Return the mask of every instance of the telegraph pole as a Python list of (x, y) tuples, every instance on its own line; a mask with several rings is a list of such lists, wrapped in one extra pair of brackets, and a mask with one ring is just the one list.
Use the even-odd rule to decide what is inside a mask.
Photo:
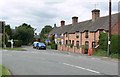
[(111, 0), (109, 0), (109, 24), (108, 37), (108, 55), (110, 55), (110, 50), (111, 38)]

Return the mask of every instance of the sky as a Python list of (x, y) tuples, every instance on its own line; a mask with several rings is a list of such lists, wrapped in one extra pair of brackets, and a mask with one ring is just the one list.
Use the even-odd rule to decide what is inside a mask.
[[(72, 22), (72, 17), (75, 16), (79, 17), (78, 21), (80, 22), (91, 19), (92, 17), (92, 13), (90, 12), (94, 9), (99, 9), (101, 11), (100, 14), (101, 17), (109, 14), (109, 0), (0, 0), (0, 21), (5, 21), (7, 25), (8, 24), (14, 29), (15, 27), (20, 25), (24, 23), (30, 24), (33, 28), (35, 28), (37, 33), (40, 33), (43, 27), (47, 25), (51, 25), (53, 28), (54, 24), (56, 24), (58, 28), (60, 26), (60, 22), (61, 20), (65, 20), (65, 24), (71, 24)], [(112, 14), (117, 13), (118, 13), (118, 3), (120, 0), (111, 0), (112, 2)]]

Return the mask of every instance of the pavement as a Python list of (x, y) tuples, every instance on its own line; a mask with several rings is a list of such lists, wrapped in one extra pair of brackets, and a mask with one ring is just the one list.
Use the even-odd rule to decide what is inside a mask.
[(94, 57), (85, 55), (78, 54), (67, 52), (60, 51), (56, 50), (49, 50), (51, 49), (44, 50), (40, 50), (34, 49), (30, 46), (24, 46), (23, 48), (27, 50), (28, 51), (18, 51), (20, 52), (13, 51), (0, 51), (1, 52), (2, 52), (2, 62), (4, 66), (10, 69), (13, 75), (118, 75), (118, 61), (114, 60), (104, 59), (98, 57)]

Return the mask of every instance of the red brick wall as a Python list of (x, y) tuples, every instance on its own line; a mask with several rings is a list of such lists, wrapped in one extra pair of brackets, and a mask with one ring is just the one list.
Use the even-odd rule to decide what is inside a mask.
[(111, 32), (113, 34), (120, 34), (120, 22), (116, 23), (111, 29), (112, 29)]

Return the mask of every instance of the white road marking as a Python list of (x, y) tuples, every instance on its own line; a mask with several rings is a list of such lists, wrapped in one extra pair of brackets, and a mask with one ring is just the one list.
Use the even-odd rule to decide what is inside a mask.
[(65, 65), (77, 68), (89, 71), (95, 73), (100, 74), (100, 72), (93, 70), (82, 67), (78, 66), (65, 63), (62, 63)]

